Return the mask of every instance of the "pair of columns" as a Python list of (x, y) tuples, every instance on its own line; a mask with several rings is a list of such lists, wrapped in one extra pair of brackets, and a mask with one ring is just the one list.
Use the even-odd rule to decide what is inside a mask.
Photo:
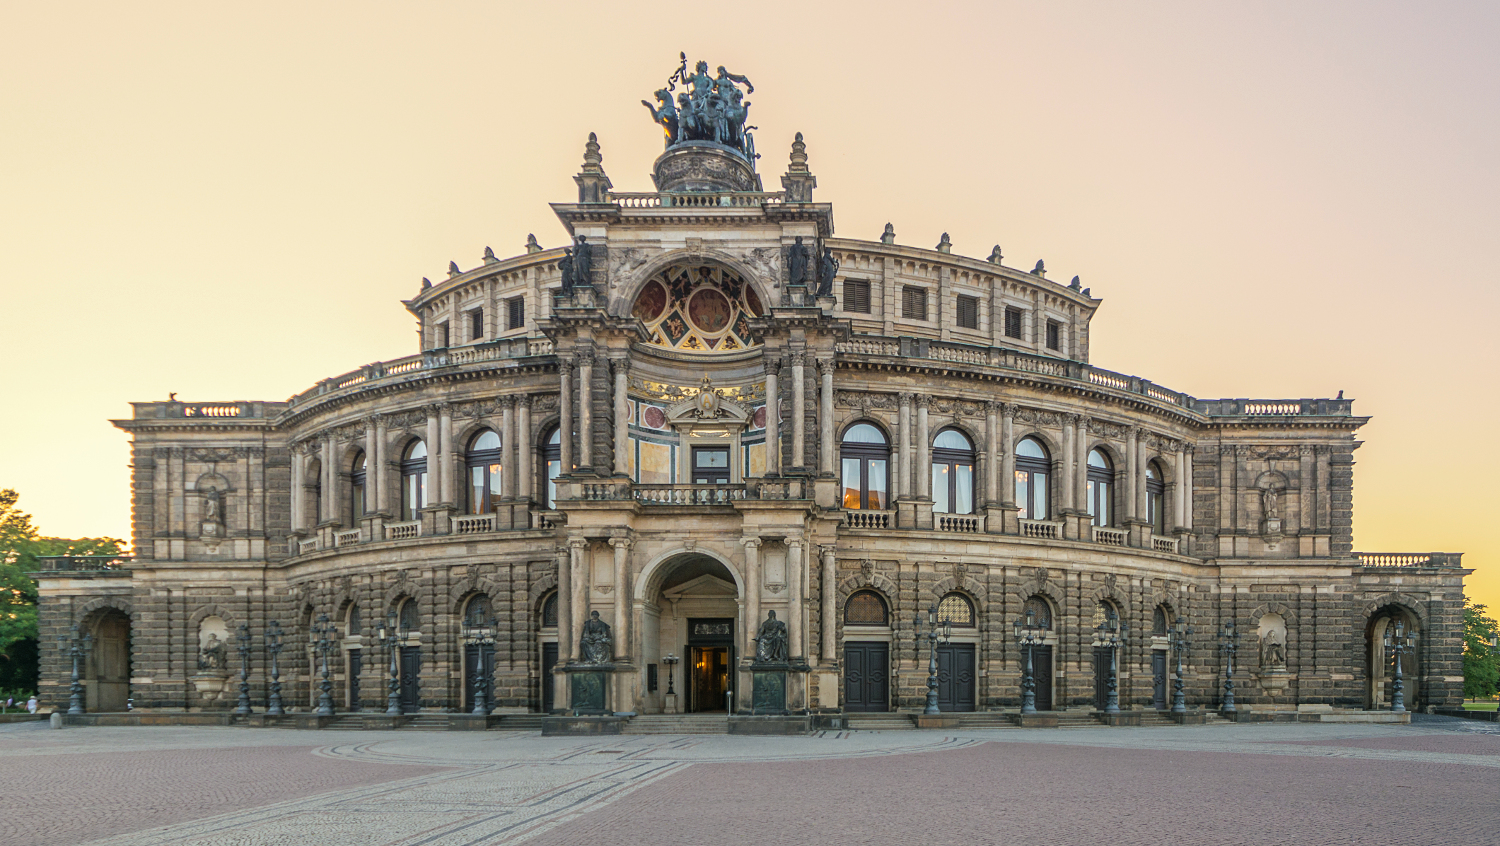
[(782, 471), (780, 435), (780, 379), (784, 370), (789, 372), (792, 384), (791, 466), (785, 469), (800, 469), (805, 467), (806, 445), (806, 414), (809, 385), (807, 370), (810, 364), (816, 368), (820, 380), (818, 385), (819, 421), (818, 437), (819, 447), (817, 467), (821, 474), (835, 473), (835, 449), (833, 391), (834, 359), (817, 357), (799, 350), (787, 356), (769, 356), (765, 359), (767, 474), (776, 474)]
[[(577, 352), (572, 360), (564, 362), (560, 375), (560, 460), (564, 473), (571, 472), (572, 468), (592, 468), (594, 464), (593, 445), (593, 395), (594, 367), (599, 366), (612, 367), (613, 389), (612, 421), (614, 458), (612, 472), (620, 476), (628, 474), (628, 409), (628, 389), (629, 359), (624, 357), (600, 359), (591, 350)], [(575, 384), (577, 401), (576, 426), (574, 416)]]
[[(572, 537), (557, 550), (559, 638), (559, 660), (564, 663), (578, 661), (578, 635), (587, 617), (589, 602), (590, 563), (588, 559), (588, 539), (581, 537)], [(612, 646), (615, 656), (621, 658), (628, 656), (631, 634), (629, 630), (631, 590), (629, 582), (629, 553), (634, 541), (627, 537), (612, 537), (607, 540), (613, 549), (613, 597)]]

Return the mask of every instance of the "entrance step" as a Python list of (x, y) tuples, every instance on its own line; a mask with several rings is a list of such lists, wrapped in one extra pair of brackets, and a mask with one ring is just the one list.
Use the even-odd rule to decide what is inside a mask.
[(969, 712), (949, 716), (957, 716), (960, 728), (971, 729), (1010, 729), (1016, 727), (1009, 714), (994, 712)]
[(622, 733), (629, 734), (726, 734), (728, 730), (728, 716), (723, 714), (701, 714), (659, 715), (640, 715), (632, 718), (623, 726)]
[(844, 718), (844, 727), (849, 730), (914, 730), (914, 724), (910, 715), (895, 713), (845, 713)]
[(1079, 728), (1102, 727), (1102, 725), (1094, 715), (1092, 711), (1065, 711), (1057, 712), (1058, 716), (1057, 728)]
[(418, 714), (409, 717), (403, 728), (414, 730), (443, 731), (448, 730), (448, 720), (445, 714)]
[(541, 731), (547, 715), (543, 714), (508, 714), (503, 716), (492, 730), (513, 731)]
[(364, 730), (364, 724), (362, 716), (355, 714), (336, 716), (331, 723), (325, 726), (326, 729), (347, 730)]
[(1151, 710), (1142, 712), (1140, 725), (1144, 727), (1153, 726), (1178, 726), (1177, 722), (1173, 720), (1168, 712), (1163, 712)]
[(1214, 711), (1209, 711), (1205, 713), (1205, 725), (1231, 725), (1235, 724), (1233, 720), (1227, 719), (1218, 712)]

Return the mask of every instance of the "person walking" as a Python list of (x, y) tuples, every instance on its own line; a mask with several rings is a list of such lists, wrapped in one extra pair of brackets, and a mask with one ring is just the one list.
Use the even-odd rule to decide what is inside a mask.
[(29, 713), (33, 715), (37, 713), (39, 705), (36, 696), (32, 695), (28, 700), (26, 704)]

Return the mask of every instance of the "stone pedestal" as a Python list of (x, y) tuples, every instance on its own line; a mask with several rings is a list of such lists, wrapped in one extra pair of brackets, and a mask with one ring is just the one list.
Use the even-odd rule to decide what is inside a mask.
[(783, 715), (789, 713), (787, 707), (787, 681), (788, 667), (784, 665), (763, 665), (751, 664), (752, 692), (750, 714), (755, 715)]
[(568, 677), (569, 709), (574, 716), (593, 715), (603, 715), (611, 713), (609, 676), (614, 665), (573, 664), (566, 667)]

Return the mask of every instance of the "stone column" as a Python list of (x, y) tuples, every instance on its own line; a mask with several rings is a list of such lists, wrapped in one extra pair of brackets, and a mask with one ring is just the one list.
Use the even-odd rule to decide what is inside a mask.
[(1076, 456), (1075, 473), (1073, 483), (1076, 487), (1075, 501), (1080, 512), (1087, 512), (1088, 501), (1087, 492), (1087, 477), (1088, 457), (1090, 450), (1089, 428), (1091, 421), (1088, 417), (1079, 415), (1075, 442), (1076, 448)]
[(1140, 428), (1131, 426), (1127, 432), (1125, 495), (1120, 498), (1124, 506), (1122, 515), (1126, 520), (1144, 519), (1145, 515), (1144, 509), (1139, 508), (1136, 492), (1139, 477), (1144, 475), (1144, 469), (1138, 462), (1138, 450), (1140, 443)]
[(571, 596), (570, 615), (567, 619), (560, 616), (560, 624), (568, 625), (569, 631), (568, 638), (569, 652), (566, 660), (570, 662), (579, 660), (578, 645), (578, 637), (583, 623), (588, 617), (588, 563), (586, 559), (587, 547), (587, 540), (580, 537), (571, 537), (568, 542), (570, 579), (569, 584)]
[(374, 511), (388, 514), (392, 513), (388, 499), (389, 483), (389, 474), (387, 464), (387, 417), (381, 413), (371, 417), (371, 424), (375, 430), (374, 451), (367, 466), (367, 491), (373, 492)]
[(792, 355), (793, 401), (792, 411), (793, 417), (793, 453), (792, 468), (799, 469), (805, 467), (805, 423), (805, 353), (797, 352)]
[[(558, 544), (555, 555), (558, 587), (558, 663), (562, 664), (571, 663), (574, 649), (573, 642), (575, 634), (572, 628), (572, 616), (573, 600), (571, 555), (569, 545)], [(555, 693), (554, 702), (559, 709), (566, 701), (566, 691), (565, 676), (558, 675), (553, 680)]]
[(761, 539), (757, 537), (748, 537), (741, 540), (745, 548), (745, 604), (746, 611), (744, 648), (749, 657), (754, 657), (753, 638), (756, 636), (760, 622), (760, 592), (761, 580), (759, 554)]
[(1299, 449), (1299, 469), (1300, 473), (1298, 502), (1299, 518), (1299, 525), (1301, 529), (1310, 531), (1313, 527), (1313, 520), (1315, 496), (1314, 448), (1310, 445), (1302, 445)]
[[(292, 463), (291, 504), (291, 527), (293, 532), (300, 532), (304, 530), (306, 517), (304, 504), (305, 490), (305, 459), (303, 444), (293, 443), (290, 450)], [(298, 550), (292, 549), (291, 554), (296, 555)], [(158, 461), (159, 465), (164, 465), (165, 461)]]
[(1000, 494), (1002, 503), (1005, 507), (1015, 507), (1015, 460), (1016, 446), (1014, 434), (1014, 418), (1017, 409), (1014, 403), (1004, 403), (1001, 407), (1002, 414), (1001, 427), (1002, 457)]
[(628, 449), (629, 445), (628, 430), (629, 423), (628, 410), (628, 375), (630, 364), (629, 358), (620, 358), (612, 361), (614, 380), (613, 424), (614, 428), (614, 474), (620, 476), (628, 476)]
[(629, 659), (631, 652), (627, 629), (629, 616), (629, 592), (627, 584), (628, 558), (632, 540), (625, 537), (613, 537), (608, 540), (614, 551), (614, 655), (616, 660)]
[(573, 439), (574, 430), (572, 405), (573, 363), (566, 359), (559, 359), (560, 379), (559, 412), (560, 473), (564, 475), (570, 474), (575, 464), (574, 460)]
[(514, 424), (514, 416), (515, 396), (505, 396), (500, 399), (501, 413), (500, 431), (502, 472), (499, 495), (505, 499), (514, 498), (518, 465), (512, 458), (514, 451), (513, 445), (516, 439)]
[[(438, 406), (434, 405), (425, 409), (427, 414), (425, 446), (427, 451), (426, 463), (427, 473), (426, 497), (428, 504), (435, 500), (441, 473), (439, 422)], [(414, 510), (419, 509), (422, 503), (416, 501), (413, 505)]]
[(914, 487), (912, 483), (911, 452), (910, 445), (911, 441), (912, 405), (914, 394), (909, 392), (902, 392), (899, 397), (897, 448), (895, 458), (898, 496), (904, 499), (913, 497)]
[(531, 496), (532, 481), (536, 470), (533, 462), (532, 437), (530, 414), (530, 395), (523, 394), (516, 397), (516, 435), (515, 439), (516, 495), (523, 500), (529, 500)]
[(1193, 476), (1194, 448), (1190, 445), (1186, 448), (1184, 463), (1184, 482), (1182, 490), (1183, 506), (1183, 527), (1189, 530), (1193, 529)]
[(834, 446), (834, 379), (835, 361), (831, 358), (818, 359), (817, 365), (820, 376), (819, 433), (819, 473), (828, 477), (834, 474), (835, 451)]
[(837, 607), (836, 568), (836, 551), (833, 545), (821, 547), (822, 559), (821, 597), (822, 601), (821, 629), (822, 651), (822, 660), (827, 665), (832, 665), (836, 660)]
[(983, 471), (985, 484), (985, 506), (988, 507), (999, 503), (999, 483), (1001, 472), (996, 458), (1011, 447), (1001, 444), (998, 429), (998, 417), (1000, 409), (1000, 403), (988, 400), (985, 404), (986, 420), (985, 445), (981, 451), (986, 460)]
[(456, 505), (458, 500), (455, 483), (456, 452), (453, 442), (452, 404), (444, 402), (439, 404), (440, 418), (441, 455), (439, 462), (441, 469), (440, 489), (441, 493), (441, 503), (449, 505)]
[(797, 538), (788, 538), (786, 542), (787, 548), (787, 567), (788, 619), (788, 653), (791, 658), (806, 658), (803, 646), (803, 550), (804, 542)]
[(357, 522), (350, 528), (358, 528), (358, 522), (366, 513), (379, 510), (379, 499), (373, 495), (378, 472), (377, 435), (375, 418), (371, 417), (365, 420), (365, 444), (364, 449), (365, 475), (363, 511), (358, 514), (351, 513), (351, 518)]
[(1184, 528), (1186, 523), (1185, 516), (1186, 504), (1188, 500), (1186, 485), (1187, 472), (1186, 465), (1186, 451), (1185, 446), (1179, 445), (1176, 455), (1173, 491), (1172, 526), (1174, 530)]
[(320, 485), (321, 483), (320, 523), (331, 521), (337, 518), (337, 489), (336, 485), (338, 477), (334, 462), (333, 441), (331, 435), (325, 435), (322, 440), (321, 449)]
[(781, 361), (779, 357), (768, 356), (764, 358), (766, 394), (766, 475), (777, 475), (781, 466), (781, 453), (779, 444), (780, 402), (778, 376), (781, 366)]
[(1148, 493), (1146, 484), (1147, 470), (1149, 459), (1148, 447), (1146, 438), (1139, 438), (1137, 443), (1138, 457), (1136, 457), (1136, 471), (1134, 475), (1132, 495), (1135, 501), (1135, 508), (1134, 515), (1137, 520), (1148, 521), (1149, 515)]
[(1061, 508), (1064, 513), (1075, 511), (1075, 501), (1076, 481), (1074, 472), (1076, 444), (1076, 428), (1078, 416), (1074, 414), (1064, 415), (1062, 456), (1059, 456), (1058, 488), (1061, 494)]
[(931, 498), (931, 448), (928, 416), (930, 397), (925, 393), (916, 397), (917, 412), (916, 435), (916, 461), (913, 470), (915, 477), (918, 499), (927, 500)]
[(579, 404), (578, 419), (579, 438), (578, 453), (578, 464), (581, 469), (593, 471), (592, 441), (593, 424), (592, 417), (592, 381), (594, 358), (593, 352), (582, 352), (578, 357)]

